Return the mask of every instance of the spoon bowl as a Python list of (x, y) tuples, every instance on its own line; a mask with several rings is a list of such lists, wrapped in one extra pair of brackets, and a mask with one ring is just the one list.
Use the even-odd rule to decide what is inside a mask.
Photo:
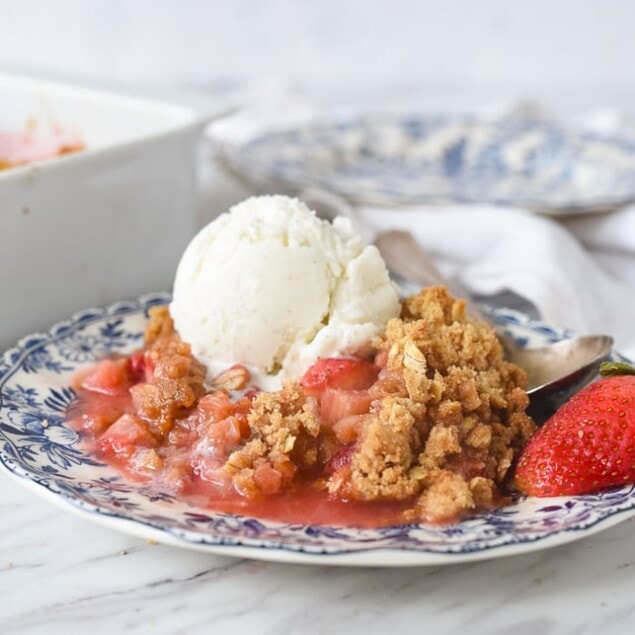
[(529, 380), (529, 387), (527, 391), (530, 397), (530, 405), (528, 412), (536, 422), (543, 422), (552, 415), (559, 406), (581, 388), (594, 379), (602, 362), (608, 359), (613, 347), (613, 338), (602, 335), (576, 336), (575, 337), (544, 346), (533, 348), (522, 348), (517, 346), (511, 360), (527, 372)]

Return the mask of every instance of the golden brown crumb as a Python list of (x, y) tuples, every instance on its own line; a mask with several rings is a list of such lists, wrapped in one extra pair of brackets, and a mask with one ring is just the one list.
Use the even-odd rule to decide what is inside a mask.
[(365, 428), (361, 432), (350, 467), (333, 475), (330, 488), (357, 499), (402, 498), (418, 495), (416, 506), (420, 518), (430, 521), (444, 521), (479, 507), (491, 505), (497, 494), (495, 483), (502, 483), (517, 451), (525, 444), (535, 429), (534, 423), (526, 413), (528, 399), (524, 389), (527, 379), (524, 371), (504, 359), (502, 347), (491, 327), (474, 321), (465, 313), (465, 303), (453, 299), (444, 287), (431, 287), (404, 301), (401, 319), (390, 320), (384, 337), (378, 340), (379, 358), (387, 360), (372, 394), (376, 398)]
[(265, 476), (275, 478), (271, 472), (263, 472), (263, 466), (267, 464), (280, 474), (281, 487), (292, 480), (298, 470), (314, 468), (318, 461), (318, 438), (320, 434), (320, 422), (316, 399), (307, 397), (299, 386), (289, 382), (279, 391), (271, 393), (262, 392), (257, 395), (248, 417), (248, 422), (251, 432), (251, 438), (242, 448), (232, 453), (227, 462), (226, 466), (239, 490), (247, 495), (252, 496), (263, 490), (262, 484)]
[(144, 336), (146, 347), (162, 336), (171, 336), (174, 332), (174, 326), (173, 321), (169, 313), (169, 308), (165, 305), (151, 307), (148, 311), (148, 315), (149, 319)]
[(153, 379), (152, 383), (140, 383), (132, 389), (134, 403), (139, 414), (149, 422), (152, 433), (159, 438), (164, 437), (174, 424), (175, 419), (195, 404), (206, 391), (204, 385), (206, 368), (192, 356), (189, 344), (183, 342), (174, 330), (174, 326), (166, 306), (151, 308), (149, 312), (150, 319), (145, 333), (146, 355), (152, 368)]
[(387, 499), (398, 500), (410, 497), (418, 491), (418, 482), (409, 476), (408, 472), (419, 444), (418, 435), (415, 426), (416, 416), (421, 414), (421, 408), (409, 400), (390, 396), (380, 401), (360, 436), (357, 450), (353, 456), (350, 468), (350, 478), (345, 483), (340, 479), (332, 479), (329, 485), (330, 492), (338, 492), (345, 497), (366, 500)]
[(444, 522), (455, 518), (466, 512), (475, 508), (475, 501), (468, 483), (461, 476), (450, 471), (439, 470), (430, 486), (421, 494), (416, 505), (419, 517), (424, 521), (433, 522)]

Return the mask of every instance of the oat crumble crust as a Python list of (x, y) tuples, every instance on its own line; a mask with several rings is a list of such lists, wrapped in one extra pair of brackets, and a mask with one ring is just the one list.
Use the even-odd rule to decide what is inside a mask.
[(435, 522), (448, 520), (475, 509), (490, 506), (500, 498), (500, 488), (516, 453), (526, 444), (536, 426), (527, 414), (526, 373), (504, 359), (503, 350), (492, 328), (467, 317), (464, 301), (453, 299), (444, 287), (431, 287), (405, 300), (401, 317), (388, 322), (385, 335), (375, 343), (386, 361), (378, 383), (372, 390), (385, 392), (371, 406), (372, 418), (361, 435), (350, 466), (350, 474), (336, 474), (331, 478), (330, 489), (352, 499), (403, 498), (417, 495), (413, 517)]
[(150, 422), (152, 434), (159, 439), (163, 439), (172, 427), (176, 418), (183, 415), (206, 392), (205, 383), (206, 368), (192, 356), (190, 345), (182, 341), (175, 331), (167, 306), (159, 306), (149, 309), (149, 321), (145, 334), (146, 355), (152, 360), (154, 378), (152, 383), (146, 383), (132, 390), (133, 401), (138, 413)]
[(251, 432), (251, 437), (242, 448), (233, 452), (226, 463), (226, 467), (239, 491), (248, 495), (257, 495), (261, 488), (258, 483), (260, 470), (266, 466), (270, 466), (282, 475), (283, 484), (287, 484), (293, 480), (298, 471), (306, 471), (316, 467), (318, 460), (318, 442), (321, 430), (318, 405), (316, 399), (306, 396), (299, 385), (289, 382), (279, 391), (270, 393), (264, 392), (257, 395), (248, 416), (248, 422)]
[[(501, 486), (516, 455), (536, 429), (527, 413), (526, 373), (504, 359), (503, 349), (492, 328), (467, 316), (465, 302), (452, 298), (444, 287), (430, 287), (404, 301), (401, 317), (389, 321), (384, 335), (373, 342), (377, 351), (376, 363), (382, 368), (378, 380), (369, 391), (373, 401), (359, 433), (350, 462), (320, 481), (334, 496), (356, 500), (412, 500), (404, 520), (446, 522), (478, 509), (487, 508), (502, 503)], [(328, 433), (321, 429), (318, 403), (298, 384), (289, 382), (279, 392), (261, 393), (254, 399), (248, 418), (250, 437), (230, 454), (224, 468), (239, 492), (251, 497), (266, 493), (273, 474), (286, 487), (300, 474), (318, 473), (323, 463), (321, 449)], [(153, 433), (163, 438), (177, 417), (188, 410), (204, 393), (205, 368), (192, 357), (189, 345), (179, 340), (166, 307), (152, 309), (146, 335), (147, 350), (155, 364), (155, 381), (144, 394), (135, 396), (135, 405), (143, 416), (154, 421)]]

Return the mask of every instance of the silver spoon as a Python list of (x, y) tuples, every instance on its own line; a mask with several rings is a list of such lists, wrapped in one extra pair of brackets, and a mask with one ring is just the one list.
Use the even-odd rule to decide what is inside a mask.
[(377, 246), (390, 271), (406, 282), (422, 287), (437, 284), (445, 285), (454, 297), (464, 298), (472, 316), (493, 326), (509, 360), (524, 369), (528, 376), (529, 413), (538, 424), (544, 423), (568, 398), (596, 377), (600, 364), (608, 358), (613, 348), (613, 338), (606, 335), (595, 335), (579, 336), (534, 348), (524, 348), (518, 344), (490, 317), (483, 312), (466, 290), (443, 275), (410, 233), (406, 231), (387, 231), (371, 236), (368, 229), (360, 226), (354, 210), (346, 201), (335, 195), (314, 189), (306, 189), (301, 194), (301, 198), (314, 208), (320, 216), (332, 220), (337, 214), (349, 217), (363, 237)]

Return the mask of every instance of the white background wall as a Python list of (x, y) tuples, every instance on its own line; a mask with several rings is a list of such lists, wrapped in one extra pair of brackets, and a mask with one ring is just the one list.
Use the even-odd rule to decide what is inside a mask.
[(627, 0), (291, 0), (0, 0), (0, 65), (52, 70), (74, 75), (103, 77), (137, 83), (210, 86), (229, 79), (274, 75), (287, 77), (310, 87), (338, 87), (342, 90), (415, 86), (436, 90), (506, 91), (512, 93), (591, 92), (603, 99), (630, 99), (631, 89), (635, 96), (635, 1)]

